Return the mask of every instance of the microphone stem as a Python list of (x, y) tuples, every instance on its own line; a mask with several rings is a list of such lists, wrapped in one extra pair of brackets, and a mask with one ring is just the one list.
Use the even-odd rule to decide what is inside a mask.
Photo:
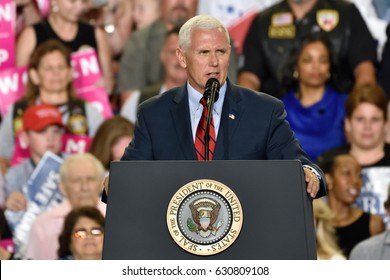
[(205, 135), (205, 160), (208, 161), (209, 159), (209, 150), (210, 132), (209, 134), (211, 122), (213, 117), (212, 114), (214, 103), (216, 92), (215, 88), (211, 90), (211, 95), (210, 95), (207, 103), (208, 109), (208, 113), (206, 122)]

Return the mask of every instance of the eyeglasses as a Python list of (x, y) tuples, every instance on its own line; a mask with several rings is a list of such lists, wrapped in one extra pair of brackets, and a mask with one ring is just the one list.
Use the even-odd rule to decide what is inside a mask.
[(78, 239), (86, 239), (89, 235), (92, 237), (100, 236), (103, 235), (103, 229), (99, 228), (94, 228), (90, 230), (82, 229), (75, 231), (74, 230), (73, 236)]

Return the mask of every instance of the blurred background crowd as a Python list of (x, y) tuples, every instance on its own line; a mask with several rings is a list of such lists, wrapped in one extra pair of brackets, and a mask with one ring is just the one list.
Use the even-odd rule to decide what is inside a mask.
[(100, 200), (103, 178), (108, 173), (111, 161), (119, 160), (133, 136), (138, 104), (186, 82), (187, 74), (177, 61), (178, 31), (183, 23), (197, 14), (210, 14), (219, 19), (230, 31), (232, 51), (228, 77), (231, 82), (271, 95), (282, 100), (287, 112), (287, 119), (305, 151), (325, 172), (328, 185), (328, 197), (313, 202), (319, 259), (390, 259), (390, 19), (390, 0), (132, 0), (0, 0), (0, 259), (100, 259), (103, 245), (105, 206)]

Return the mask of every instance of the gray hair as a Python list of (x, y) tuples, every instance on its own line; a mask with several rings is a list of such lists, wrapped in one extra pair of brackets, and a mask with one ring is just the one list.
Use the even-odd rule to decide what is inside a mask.
[(61, 166), (59, 171), (60, 179), (61, 182), (65, 182), (69, 177), (69, 167), (74, 164), (78, 164), (79, 165), (84, 163), (82, 162), (89, 162), (95, 166), (97, 174), (101, 179), (103, 179), (105, 175), (105, 170), (102, 164), (96, 157), (89, 153), (85, 153), (81, 154), (77, 154), (71, 155), (64, 160)]
[(212, 16), (206, 15), (199, 15), (190, 19), (180, 28), (179, 35), (179, 47), (183, 50), (188, 50), (188, 48), (191, 43), (191, 34), (193, 30), (198, 29), (219, 29), (224, 32), (227, 40), (230, 44), (230, 37), (228, 32), (226, 28), (219, 20)]

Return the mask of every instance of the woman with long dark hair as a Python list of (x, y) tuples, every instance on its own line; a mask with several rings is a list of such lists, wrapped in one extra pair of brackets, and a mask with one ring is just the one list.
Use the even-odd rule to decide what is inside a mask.
[(296, 47), (292, 54), (284, 76), (284, 84), (286, 88), (286, 95), (283, 99), (287, 113), (287, 119), (301, 144), (303, 148), (313, 161), (323, 152), (332, 148), (337, 147), (346, 143), (343, 128), (343, 123), (345, 115), (345, 102), (347, 95), (340, 93), (337, 89), (337, 68), (332, 56), (332, 46), (323, 33), (314, 33), (301, 41), (300, 45)]

